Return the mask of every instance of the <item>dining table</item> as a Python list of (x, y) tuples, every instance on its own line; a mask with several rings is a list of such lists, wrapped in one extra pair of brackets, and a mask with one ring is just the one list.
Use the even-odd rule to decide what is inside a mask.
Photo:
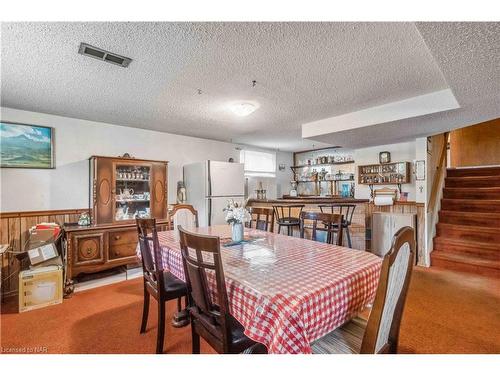
[[(352, 319), (374, 301), (381, 269), (382, 259), (368, 252), (315, 241), (248, 228), (244, 229), (244, 242), (236, 243), (231, 242), (231, 228), (226, 224), (207, 227), (191, 228), (191, 232), (221, 237), (221, 255), (230, 311), (233, 317), (239, 321), (245, 329), (244, 333), (253, 340), (266, 346), (268, 353), (311, 353), (311, 343)], [(163, 268), (185, 281), (178, 230), (158, 231)], [(214, 275), (206, 274), (213, 294), (216, 289)], [(140, 256), (139, 246), (136, 253)]]

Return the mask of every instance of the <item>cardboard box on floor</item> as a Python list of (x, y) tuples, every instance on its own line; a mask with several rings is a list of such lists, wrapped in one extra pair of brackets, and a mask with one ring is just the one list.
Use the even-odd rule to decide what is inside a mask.
[(24, 312), (44, 307), (55, 304), (62, 303), (63, 291), (63, 262), (55, 243), (59, 238), (57, 230), (56, 236), (53, 228), (44, 229), (38, 228), (31, 230), (29, 239), (26, 245), (27, 255), (29, 259), (29, 269), (25, 266), (19, 275), (19, 312)]
[(62, 303), (63, 296), (62, 289), (63, 279), (62, 266), (52, 265), (54, 266), (39, 267), (35, 269), (26, 270), (19, 272), (19, 313), (57, 304)]
[[(60, 227), (54, 223), (42, 223), (42, 228), (34, 227), (30, 230), (30, 234), (25, 249), (29, 258), (29, 268), (32, 269), (55, 265), (63, 267), (63, 263), (56, 244), (60, 238)], [(24, 267), (25, 270), (28, 267)]]

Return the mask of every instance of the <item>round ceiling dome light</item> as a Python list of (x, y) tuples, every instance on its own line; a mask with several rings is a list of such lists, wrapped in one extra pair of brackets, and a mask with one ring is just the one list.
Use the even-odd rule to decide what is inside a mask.
[(243, 117), (247, 116), (251, 114), (257, 109), (258, 109), (258, 105), (256, 103), (248, 102), (237, 102), (235, 103), (231, 103), (229, 108), (234, 114), (238, 116)]

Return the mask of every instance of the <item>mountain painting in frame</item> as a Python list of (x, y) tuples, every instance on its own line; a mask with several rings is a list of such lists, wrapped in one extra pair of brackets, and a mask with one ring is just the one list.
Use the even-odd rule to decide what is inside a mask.
[(54, 132), (53, 128), (41, 126), (0, 121), (0, 168), (26, 168), (51, 169), (55, 167), (54, 158)]

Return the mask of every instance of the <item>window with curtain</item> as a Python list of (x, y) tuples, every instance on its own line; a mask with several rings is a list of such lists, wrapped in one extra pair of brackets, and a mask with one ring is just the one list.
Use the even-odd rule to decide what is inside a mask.
[(275, 177), (276, 175), (276, 154), (269, 152), (254, 151), (248, 150), (240, 150), (240, 162), (244, 164), (245, 176), (252, 176)]

